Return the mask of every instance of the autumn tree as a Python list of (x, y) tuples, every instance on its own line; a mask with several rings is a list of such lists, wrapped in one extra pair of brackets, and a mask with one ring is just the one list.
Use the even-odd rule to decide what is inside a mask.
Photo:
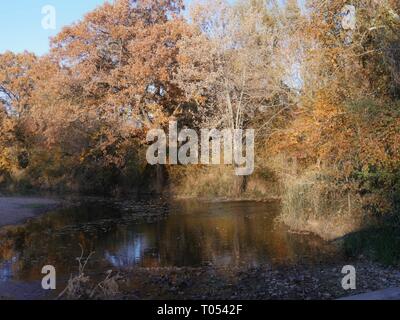
[[(42, 124), (46, 129), (48, 138), (54, 141), (63, 154), (74, 155), (78, 161), (75, 166), (76, 175), (92, 179), (102, 175), (97, 172), (108, 172), (107, 176), (112, 178), (114, 185), (121, 176), (141, 165), (137, 163), (145, 131), (152, 127), (165, 125), (170, 117), (174, 115), (181, 102), (181, 91), (171, 80), (177, 66), (178, 49), (176, 43), (187, 31), (187, 24), (180, 15), (183, 5), (181, 1), (163, 0), (120, 0), (112, 3), (106, 3), (86, 15), (82, 21), (64, 28), (52, 41), (52, 49), (47, 63), (55, 63), (59, 70), (52, 71), (53, 89), (43, 88), (42, 93), (47, 91), (46, 96), (52, 96), (51, 101), (38, 103), (44, 107), (37, 109), (42, 118), (49, 112), (55, 112), (57, 117)], [(100, 180), (99, 185), (107, 185)]]
[(0, 128), (1, 132), (0, 137), (0, 170), (6, 173), (15, 168), (22, 167), (26, 167), (29, 160), (27, 149), (31, 141), (31, 137), (29, 133), (29, 113), (32, 107), (32, 103), (31, 99), (34, 89), (33, 70), (37, 62), (36, 55), (26, 52), (19, 54), (8, 52), (0, 55)]
[(222, 127), (236, 129), (249, 127), (256, 124), (254, 120), (261, 114), (263, 118), (268, 120), (268, 114), (272, 115), (287, 107), (285, 98), (289, 90), (284, 78), (288, 75), (285, 62), (282, 58), (284, 47), (281, 40), (283, 30), (279, 23), (279, 11), (272, 1), (240, 1), (234, 4), (223, 1), (215, 1), (195, 4), (192, 11), (193, 31), (195, 35), (181, 40), (180, 45), (180, 66), (177, 73), (176, 80), (178, 84), (185, 92), (187, 98), (196, 104), (204, 125), (211, 127)]
[(176, 68), (177, 42), (186, 32), (186, 24), (180, 16), (180, 12), (183, 7), (181, 0), (120, 0), (113, 3), (107, 3), (86, 15), (81, 22), (66, 28), (52, 40), (53, 54), (62, 64), (64, 73), (71, 75), (68, 79), (69, 97), (84, 108), (95, 108), (99, 115), (112, 116), (134, 122), (137, 121), (141, 124), (149, 125), (154, 121), (161, 121), (163, 116), (169, 117), (174, 111), (179, 101), (180, 91), (171, 81), (172, 75)]
[[(84, 180), (102, 187), (119, 183), (119, 177), (132, 173), (139, 166), (138, 159), (144, 132), (148, 128), (165, 124), (178, 108), (181, 102), (181, 91), (172, 81), (172, 76), (176, 69), (178, 49), (176, 43), (186, 33), (187, 25), (180, 14), (184, 4), (179, 0), (119, 0), (112, 3), (107, 2), (85, 16), (83, 20), (65, 28), (51, 41), (51, 53), (39, 58), (27, 53), (19, 56), (8, 52), (0, 57), (0, 102), (2, 107), (1, 118), (4, 123), (2, 133), (2, 146), (7, 144), (15, 147), (15, 137), (29, 137), (19, 149), (28, 149), (30, 165), (25, 172), (33, 182), (36, 178), (38, 184), (45, 187), (52, 181), (70, 180), (72, 185), (73, 181)], [(13, 140), (7, 138), (7, 131)]]
[[(351, 5), (344, 1), (308, 1), (309, 18), (303, 21), (300, 29), (302, 34), (302, 58), (300, 62), (300, 71), (302, 82), (300, 102), (296, 111), (296, 115), (286, 128), (277, 132), (268, 143), (274, 147), (279, 146), (279, 151), (297, 163), (297, 172), (303, 180), (306, 173), (315, 172), (313, 190), (324, 190), (319, 196), (323, 199), (342, 198), (346, 199), (345, 211), (351, 214), (355, 207), (356, 200), (360, 202), (360, 206), (374, 212), (388, 211), (399, 196), (398, 180), (399, 162), (399, 153), (397, 141), (399, 137), (398, 125), (399, 121), (397, 71), (398, 61), (398, 33), (400, 20), (392, 1), (353, 1)], [(312, 197), (317, 198), (317, 192)]]
[(34, 89), (31, 74), (32, 68), (36, 62), (36, 56), (27, 52), (20, 54), (16, 54), (9, 52), (0, 55), (0, 101), (2, 109), (7, 111), (7, 113), (15, 115), (18, 117), (22, 117), (25, 111), (29, 110), (30, 102), (30, 97), (33, 90)]

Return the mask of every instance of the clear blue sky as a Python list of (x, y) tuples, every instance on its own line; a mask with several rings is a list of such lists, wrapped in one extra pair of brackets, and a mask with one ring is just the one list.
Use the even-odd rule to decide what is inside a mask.
[[(45, 53), (48, 49), (50, 36), (54, 36), (62, 27), (82, 18), (84, 14), (105, 2), (105, 0), (6, 0), (1, 2), (0, 13), (0, 53), (9, 50), (16, 52), (20, 52), (27, 50), (40, 54)], [(42, 13), (42, 7), (46, 5), (53, 5), (56, 9), (56, 30), (45, 30), (42, 26), (42, 20), (44, 16)]]

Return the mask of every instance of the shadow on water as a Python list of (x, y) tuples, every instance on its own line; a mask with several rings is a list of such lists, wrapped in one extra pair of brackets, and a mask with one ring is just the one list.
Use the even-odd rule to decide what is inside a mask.
[(138, 267), (156, 267), (239, 266), (255, 266), (263, 264), (294, 264), (302, 262), (318, 263), (338, 254), (335, 246), (310, 235), (298, 235), (291, 233), (275, 219), (279, 211), (278, 203), (234, 202), (210, 203), (191, 201), (167, 202), (161, 201), (95, 201), (72, 208), (55, 211), (28, 222), (24, 226), (3, 229), (0, 238), (0, 284), (9, 281), (37, 281), (41, 279), (41, 270), (44, 265), (55, 265), (58, 276), (67, 277), (78, 270), (76, 259), (81, 253), (80, 244), (84, 248), (86, 253), (95, 252), (88, 264), (87, 272), (99, 273), (111, 269)]

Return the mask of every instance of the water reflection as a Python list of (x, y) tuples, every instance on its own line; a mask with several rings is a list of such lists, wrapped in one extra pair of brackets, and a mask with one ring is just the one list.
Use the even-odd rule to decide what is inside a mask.
[(127, 244), (122, 244), (119, 249), (115, 252), (111, 252), (108, 250), (105, 251), (105, 256), (106, 260), (110, 262), (113, 267), (121, 268), (137, 264), (140, 262), (145, 254), (145, 252), (149, 247), (147, 240), (146, 235), (142, 234), (133, 234), (131, 239), (129, 239)]
[(0, 237), (0, 281), (7, 281), (11, 279), (27, 281), (41, 279), (41, 267), (48, 264), (56, 266), (57, 274), (67, 276), (77, 270), (76, 257), (80, 256), (80, 243), (87, 252), (95, 251), (88, 265), (89, 271), (102, 272), (114, 268), (127, 268), (135, 266), (151, 267), (216, 265), (220, 266), (255, 265), (267, 263), (295, 263), (300, 260), (317, 261), (332, 251), (332, 247), (318, 238), (291, 234), (282, 226), (274, 222), (279, 206), (274, 203), (239, 202), (223, 203), (179, 202), (166, 203), (145, 202), (135, 203), (123, 202), (117, 203), (90, 203), (74, 209), (66, 209), (46, 215), (21, 227), (11, 229)]
[(18, 259), (16, 258), (18, 257), (14, 257), (10, 260), (7, 260), (2, 262), (0, 265), (0, 281), (9, 281), (13, 276), (15, 272), (13, 267), (16, 263)]

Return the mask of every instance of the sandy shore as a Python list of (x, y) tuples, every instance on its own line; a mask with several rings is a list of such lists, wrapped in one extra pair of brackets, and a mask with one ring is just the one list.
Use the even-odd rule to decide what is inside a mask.
[(0, 197), (0, 227), (22, 223), (28, 219), (34, 217), (39, 214), (43, 213), (50, 210), (58, 205), (59, 203), (56, 199), (42, 198), (20, 197)]

